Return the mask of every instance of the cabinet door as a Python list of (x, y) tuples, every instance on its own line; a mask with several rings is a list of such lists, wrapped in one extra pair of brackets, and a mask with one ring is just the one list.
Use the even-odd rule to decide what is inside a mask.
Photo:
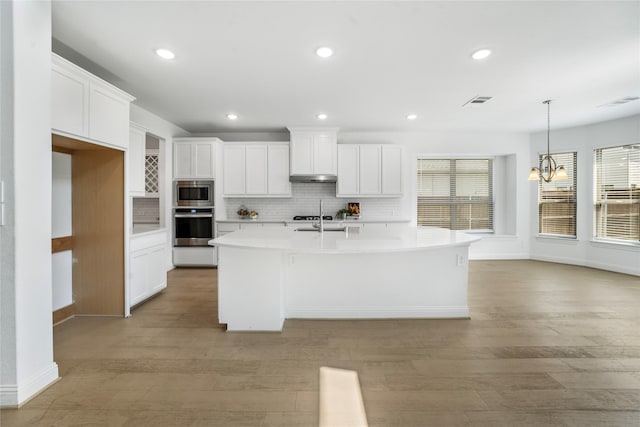
[(380, 145), (360, 145), (359, 150), (359, 189), (361, 195), (373, 195), (380, 194), (381, 179), (380, 168), (380, 157), (381, 149)]
[(148, 267), (147, 265), (148, 259), (146, 250), (131, 252), (130, 259), (130, 305), (133, 306), (146, 298), (147, 294), (147, 271)]
[(166, 261), (165, 248), (164, 244), (149, 249), (147, 256), (148, 260), (147, 264), (148, 268), (147, 273), (147, 289), (148, 295), (153, 295), (166, 287), (167, 277), (165, 259)]
[(315, 135), (313, 149), (313, 173), (320, 174), (326, 174), (335, 175), (337, 172), (336, 160), (337, 154), (337, 140), (335, 134), (331, 133), (319, 133)]
[(129, 134), (128, 165), (128, 173), (129, 190), (130, 194), (138, 196), (145, 196), (145, 132), (135, 127), (131, 127)]
[(385, 223), (366, 223), (364, 224), (363, 225), (364, 229), (369, 232), (372, 231), (383, 231), (387, 229), (387, 224)]
[(174, 142), (173, 164), (174, 166), (174, 179), (193, 178), (192, 163), (192, 144), (188, 143), (184, 143)]
[(349, 196), (358, 194), (358, 157), (359, 149), (358, 145), (346, 144), (342, 144), (337, 147), (338, 152), (337, 189), (337, 196)]
[(268, 182), (267, 194), (272, 195), (291, 196), (291, 184), (289, 180), (289, 145), (272, 145), (268, 146), (267, 163), (267, 184)]
[(291, 147), (290, 170), (291, 174), (313, 174), (314, 141), (314, 134), (309, 132), (300, 132), (291, 134)]
[(225, 144), (223, 151), (223, 192), (224, 196), (241, 195), (245, 193), (245, 145)]
[(130, 103), (116, 95), (107, 89), (96, 84), (90, 83), (89, 106), (89, 138), (127, 149), (128, 146), (129, 126), (129, 111)]
[(263, 145), (247, 145), (245, 149), (245, 193), (248, 195), (265, 195), (267, 192), (267, 147)]
[(382, 195), (402, 195), (402, 147), (396, 146), (392, 146), (382, 145), (382, 171)]
[(51, 125), (52, 129), (58, 130), (81, 136), (88, 137), (88, 83), (82, 77), (66, 71), (54, 65), (52, 69), (52, 110)]
[(213, 143), (209, 142), (198, 142), (193, 144), (193, 154), (195, 157), (193, 160), (194, 167), (193, 174), (194, 178), (198, 178), (215, 179), (215, 148)]

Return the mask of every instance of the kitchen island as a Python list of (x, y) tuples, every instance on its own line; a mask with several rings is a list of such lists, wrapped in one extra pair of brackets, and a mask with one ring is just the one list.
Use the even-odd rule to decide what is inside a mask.
[(229, 331), (257, 330), (262, 331), (281, 331), (286, 318), (336, 319), (343, 318), (468, 318), (467, 290), (468, 278), (468, 246), (481, 237), (439, 228), (408, 228), (404, 230), (365, 230), (355, 229), (348, 231), (297, 231), (291, 228), (242, 230), (211, 240), (208, 244), (217, 246), (219, 255), (218, 278), (219, 321), (226, 324)]

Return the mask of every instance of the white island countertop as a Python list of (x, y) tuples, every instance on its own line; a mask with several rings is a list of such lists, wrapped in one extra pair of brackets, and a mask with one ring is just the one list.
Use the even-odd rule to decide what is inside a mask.
[(415, 228), (409, 227), (402, 230), (384, 230), (352, 229), (347, 233), (343, 231), (326, 231), (322, 233), (315, 231), (296, 231), (292, 228), (274, 228), (240, 230), (209, 241), (210, 245), (228, 247), (281, 250), (299, 253), (325, 253), (329, 254), (354, 253), (377, 253), (402, 252), (458, 246), (467, 246), (471, 243), (480, 240), (480, 236), (439, 228)]

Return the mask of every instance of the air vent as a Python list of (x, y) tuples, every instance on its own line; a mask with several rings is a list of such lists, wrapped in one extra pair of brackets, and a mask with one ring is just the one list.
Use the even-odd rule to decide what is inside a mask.
[(488, 96), (475, 96), (464, 104), (463, 103), (463, 107), (469, 105), (474, 105), (486, 103), (488, 101), (492, 99), (492, 97)]
[(599, 105), (598, 107), (612, 107), (624, 104), (630, 102), (635, 101), (640, 99), (640, 97), (636, 96), (628, 96), (621, 98), (606, 104)]

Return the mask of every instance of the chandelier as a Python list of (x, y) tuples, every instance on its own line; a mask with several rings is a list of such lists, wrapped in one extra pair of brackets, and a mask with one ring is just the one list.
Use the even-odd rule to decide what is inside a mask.
[(554, 180), (569, 179), (565, 169), (562, 165), (558, 167), (556, 162), (550, 154), (550, 106), (551, 100), (546, 100), (542, 103), (547, 105), (547, 154), (543, 156), (538, 167), (532, 167), (528, 180), (536, 181), (541, 179), (548, 183)]

